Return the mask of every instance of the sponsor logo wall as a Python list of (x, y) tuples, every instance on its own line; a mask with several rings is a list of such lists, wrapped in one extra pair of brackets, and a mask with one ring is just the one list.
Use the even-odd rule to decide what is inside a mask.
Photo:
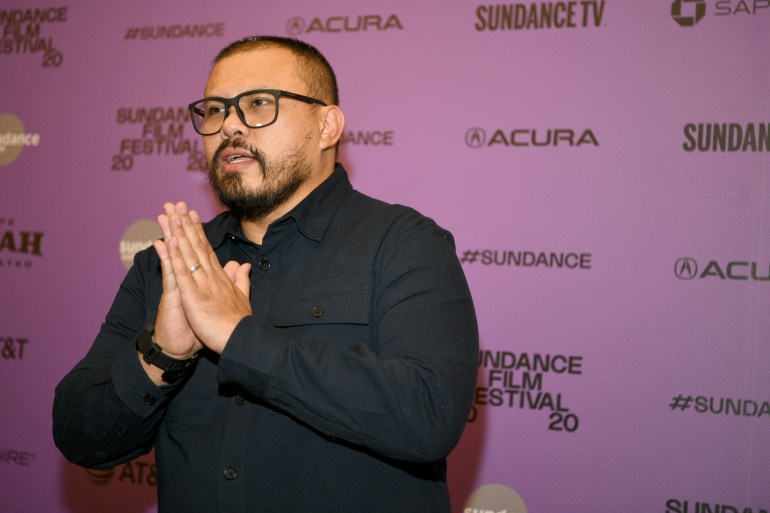
[(259, 33), (298, 37), (317, 45), (335, 66), (347, 123), (338, 151), (357, 189), (384, 200), (413, 206), (451, 230), (475, 299), (481, 334), (476, 393), (464, 435), (448, 463), (453, 512), (488, 513), (640, 511), (682, 513), (770, 512), (770, 110), (770, 0), (678, 0), (648, 3), (593, 0), (454, 4), (433, 0), (364, 6), (349, 0), (327, 7), (305, 0), (274, 4), (268, 11), (247, 0), (232, 0), (227, 9), (189, 10), (180, 3), (27, 2), (8, 0), (0, 9), (0, 275), (0, 388), (0, 479), (5, 489), (1, 511), (152, 513), (157, 482), (153, 454), (111, 469), (85, 470), (67, 463), (52, 445), (50, 409), (54, 386), (87, 350), (135, 253), (161, 235), (154, 221), (166, 201), (186, 200), (206, 218), (220, 210), (207, 188), (207, 165), (200, 138), (189, 124), (187, 103), (201, 97), (213, 55), (234, 39)]

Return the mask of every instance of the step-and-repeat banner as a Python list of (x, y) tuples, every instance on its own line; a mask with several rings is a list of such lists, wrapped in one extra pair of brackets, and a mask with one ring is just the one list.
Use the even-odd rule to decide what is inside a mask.
[(357, 189), (383, 200), (411, 205), (452, 231), (476, 302), (481, 335), (476, 396), (463, 438), (448, 462), (453, 511), (467, 513), (603, 512), (656, 513), (758, 513), (770, 509), (770, 0), (536, 1), (504, 3), (429, 0), (385, 2), (329, 1), (128, 2), (3, 0), (0, 9), (0, 484), (0, 511), (11, 513), (154, 513), (156, 477), (153, 454), (108, 470), (89, 471), (67, 463), (52, 444), (51, 411), (54, 386), (89, 347), (134, 254), (160, 233), (153, 221), (165, 201), (185, 200), (209, 218), (219, 209), (208, 189), (201, 143), (189, 124), (186, 103), (201, 97), (213, 55), (232, 40), (255, 34), (294, 36), (315, 44), (336, 67), (347, 122), (340, 153)]

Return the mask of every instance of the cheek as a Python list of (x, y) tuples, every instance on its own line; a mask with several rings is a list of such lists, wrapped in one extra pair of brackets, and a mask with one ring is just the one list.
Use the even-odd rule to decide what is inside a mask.
[(203, 145), (206, 156), (207, 161), (211, 162), (211, 159), (218, 148), (221, 141), (218, 137), (212, 136), (203, 137)]
[(304, 145), (308, 132), (307, 127), (303, 125), (297, 124), (293, 126), (287, 126), (275, 127), (279, 129), (271, 134), (269, 138), (264, 141), (263, 149), (270, 152), (274, 155), (281, 156), (296, 152), (298, 148)]
[(257, 137), (252, 137), (249, 142), (263, 153), (268, 160), (274, 159), (280, 157), (285, 150), (290, 137), (286, 132), (279, 130), (270, 130), (273, 126), (265, 128)]

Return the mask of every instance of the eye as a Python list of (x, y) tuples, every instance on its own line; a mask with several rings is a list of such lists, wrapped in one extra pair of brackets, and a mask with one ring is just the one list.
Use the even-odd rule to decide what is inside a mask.
[(267, 109), (269, 110), (273, 108), (275, 101), (274, 97), (270, 94), (258, 93), (242, 98), (240, 103), (241, 107), (244, 111), (253, 111)]
[(207, 101), (198, 103), (195, 108), (195, 114), (196, 114), (204, 118), (208, 118), (217, 116), (221, 115), (224, 110), (224, 106), (221, 102)]

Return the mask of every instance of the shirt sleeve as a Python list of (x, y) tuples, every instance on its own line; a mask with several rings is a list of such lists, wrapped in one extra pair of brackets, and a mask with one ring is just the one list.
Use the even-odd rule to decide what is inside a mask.
[(232, 334), (219, 362), (219, 380), (224, 383), (236, 383), (274, 407), (284, 411), (327, 436), (337, 437), (387, 457), (413, 461), (434, 461), (445, 457), (457, 443), (467, 420), (476, 383), (478, 344), (478, 330), (471, 296), (455, 250), (451, 235), (431, 222), (384, 244), (374, 275), (371, 327), (375, 344), (355, 343), (341, 344), (334, 340), (308, 342), (290, 335), (284, 330), (261, 323), (250, 317), (243, 319)]
[(56, 388), (53, 409), (53, 434), (56, 445), (69, 461), (88, 467), (109, 467), (132, 459), (151, 450), (157, 428), (162, 420), (165, 407), (178, 389), (177, 385), (158, 387), (149, 378), (141, 365), (135, 346), (135, 337), (154, 312), (154, 308), (148, 308), (148, 286), (146, 280), (155, 273), (151, 270), (158, 266), (154, 251), (150, 248), (135, 257), (134, 265), (125, 278), (95, 341), (87, 354), (62, 380)]

